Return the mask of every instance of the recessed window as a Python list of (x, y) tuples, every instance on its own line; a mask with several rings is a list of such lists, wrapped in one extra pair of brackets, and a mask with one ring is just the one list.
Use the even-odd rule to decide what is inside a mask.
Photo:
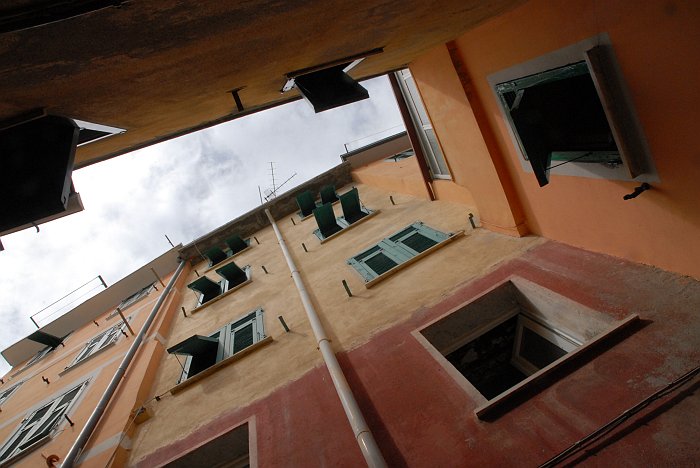
[(10, 398), (11, 395), (19, 388), (22, 383), (20, 383), (2, 391), (0, 391), (0, 407), (3, 405), (6, 400)]
[(421, 331), (422, 336), (444, 357), (444, 364), (453, 366), (467, 381), (477, 404), (476, 414), (481, 417), (526, 385), (543, 377), (555, 367), (600, 339), (637, 319), (637, 315), (618, 321), (528, 281), (518, 278), (507, 282), (474, 301), (459, 308)]
[(196, 307), (203, 305), (227, 292), (251, 281), (252, 270), (249, 264), (241, 269), (235, 262), (231, 262), (214, 271), (222, 278), (220, 281), (215, 281), (205, 276), (200, 277), (188, 285), (187, 287), (198, 294), (198, 301)]
[(258, 308), (245, 316), (227, 325), (207, 336), (194, 335), (168, 349), (168, 353), (176, 355), (186, 356), (178, 383), (188, 379), (219, 362), (243, 350), (265, 338), (263, 316), (263, 308)]
[(83, 348), (74, 359), (66, 368), (67, 369), (83, 361), (109, 346), (117, 341), (125, 325), (122, 323), (117, 325), (113, 326), (89, 340)]
[(24, 369), (25, 369), (40, 361), (41, 360), (52, 351), (56, 348), (49, 346), (47, 346), (35, 355), (27, 362), (23, 368)]
[(549, 183), (549, 173), (615, 179), (655, 180), (653, 165), (642, 132), (626, 90), (607, 36), (602, 35), (497, 73), (489, 77), (517, 149), (534, 173), (540, 186)]
[(250, 238), (244, 240), (239, 235), (235, 234), (225, 240), (226, 248), (223, 249), (217, 246), (214, 246), (204, 252), (204, 256), (209, 260), (209, 265), (212, 266), (222, 262), (228, 258), (233, 256), (248, 248), (250, 245)]
[(36, 447), (49, 437), (54, 430), (62, 423), (66, 423), (63, 417), (67, 413), (88, 383), (84, 382), (79, 385), (70, 389), (32, 412), (24, 419), (18, 428), (0, 450), (0, 463), (6, 463), (12, 458), (29, 451)]
[(368, 282), (389, 274), (399, 266), (408, 262), (451, 238), (453, 234), (447, 234), (425, 225), (421, 222), (416, 222), (406, 227), (400, 231), (382, 240), (375, 245), (347, 260), (347, 263), (351, 266)]
[(336, 218), (332, 203), (326, 203), (319, 206), (313, 210), (313, 214), (318, 226), (314, 233), (321, 241), (325, 240), (365, 218), (376, 213), (362, 206), (357, 188), (354, 188), (339, 196), (343, 213), (343, 216)]

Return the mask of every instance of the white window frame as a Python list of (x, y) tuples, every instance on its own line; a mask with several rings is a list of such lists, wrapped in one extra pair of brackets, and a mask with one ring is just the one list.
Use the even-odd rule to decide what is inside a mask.
[(19, 382), (21, 383), (16, 384), (9, 388), (0, 392), (0, 408), (4, 403), (4, 402), (8, 400), (14, 393), (24, 382)]
[[(532, 174), (533, 170), (521, 145), (519, 137), (513, 125), (510, 114), (497, 91), (499, 84), (576, 63), (586, 59), (586, 52), (594, 47), (602, 45), (612, 47), (611, 40), (607, 33), (602, 33), (566, 47), (515, 65), (487, 76), (487, 80), (505, 123), (507, 130), (517, 154), (523, 171)], [(626, 163), (615, 166), (609, 166), (602, 164), (581, 163), (576, 161), (561, 165), (556, 164), (549, 170), (550, 180), (552, 175), (562, 175), (600, 179), (648, 182), (659, 182), (659, 177), (637, 115), (631, 102), (630, 93), (622, 83), (623, 80), (619, 65), (615, 64), (616, 77), (609, 77), (611, 81), (618, 80), (623, 88), (621, 98), (630, 110), (625, 116), (638, 133), (639, 152), (638, 156), (643, 162), (646, 167), (646, 172), (632, 178)], [(589, 69), (595, 82), (594, 73)], [(612, 125), (609, 117), (607, 122)]]
[[(394, 73), (395, 74), (404, 99), (408, 105), (409, 112), (413, 123), (417, 131), (422, 149), (424, 153), (433, 179), (452, 179), (447, 162), (432, 124), (428, 113), (422, 101), (421, 97), (411, 73), (407, 68)], [(434, 138), (434, 142), (427, 136), (431, 132)]]
[(67, 367), (66, 369), (70, 368), (82, 362), (98, 353), (109, 346), (117, 342), (122, 331), (125, 326), (124, 322), (111, 327), (90, 339)]
[[(23, 453), (27, 453), (35, 448), (52, 435), (57, 427), (63, 422), (63, 418), (73, 406), (89, 381), (85, 381), (76, 386), (73, 386), (48, 402), (28, 414), (22, 421), (20, 425), (0, 449), (0, 464), (4, 464)], [(77, 389), (77, 391), (69, 401), (63, 402), (63, 398)], [(29, 445), (22, 447), (27, 442), (41, 434), (45, 434)], [(7, 454), (6, 452), (13, 445), (15, 446)]]
[(522, 338), (525, 327), (541, 337), (564, 351), (568, 354), (578, 348), (582, 343), (559, 331), (539, 323), (520, 312), (518, 319), (511, 363), (515, 367), (526, 375), (529, 376), (539, 371), (541, 369), (526, 359), (521, 353)]

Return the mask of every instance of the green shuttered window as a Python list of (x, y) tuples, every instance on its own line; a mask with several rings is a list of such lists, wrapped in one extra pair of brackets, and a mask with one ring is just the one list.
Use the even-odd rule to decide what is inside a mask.
[(425, 225), (421, 222), (417, 222), (382, 240), (374, 246), (349, 259), (347, 263), (355, 269), (367, 282), (383, 274), (450, 237), (450, 235), (436, 230)]
[(263, 309), (259, 308), (252, 311), (241, 318), (225, 326), (208, 336), (194, 335), (168, 349), (168, 353), (187, 356), (183, 367), (183, 371), (178, 382), (181, 382), (260, 341), (265, 338), (263, 315)]

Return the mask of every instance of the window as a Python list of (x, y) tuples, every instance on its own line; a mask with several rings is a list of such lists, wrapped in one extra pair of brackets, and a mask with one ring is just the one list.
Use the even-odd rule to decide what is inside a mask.
[(219, 281), (214, 281), (205, 276), (200, 277), (196, 280), (186, 286), (198, 294), (198, 301), (195, 308), (203, 305), (229, 291), (231, 291), (250, 282), (252, 275), (252, 270), (249, 264), (241, 269), (237, 266), (235, 262), (231, 262), (214, 271), (223, 279)]
[(226, 248), (222, 250), (219, 246), (214, 246), (205, 251), (204, 255), (209, 261), (209, 266), (213, 266), (233, 256), (246, 249), (250, 246), (250, 238), (243, 240), (239, 235), (235, 234), (234, 235), (225, 240)]
[(396, 73), (403, 96), (408, 105), (409, 111), (415, 127), (418, 132), (420, 143), (433, 177), (439, 179), (450, 179), (451, 177), (440, 146), (414, 80), (409, 70), (405, 69)]
[(419, 332), (443, 359), (443, 365), (451, 366), (468, 381), (468, 387), (478, 406), (474, 413), (481, 417), (528, 384), (543, 377), (560, 363), (583, 351), (592, 344), (637, 319), (636, 314), (618, 322), (606, 315), (586, 307), (545, 288), (520, 278), (513, 278), (472, 302), (460, 307)]
[(27, 362), (23, 368), (24, 369), (25, 369), (31, 366), (42, 359), (48, 354), (56, 348), (49, 346), (47, 346), (35, 355)]
[(327, 239), (343, 230), (348, 228), (361, 220), (366, 219), (379, 212), (377, 211), (371, 211), (361, 205), (358, 189), (354, 187), (347, 192), (339, 196), (341, 207), (343, 212), (343, 216), (336, 218), (332, 203), (325, 203), (313, 209), (313, 214), (318, 226), (314, 233), (322, 242)]
[(89, 357), (97, 353), (108, 346), (116, 342), (125, 325), (122, 323), (109, 328), (105, 332), (101, 333), (88, 341), (84, 347), (66, 368), (67, 369), (83, 361)]
[(429, 249), (451, 238), (453, 234), (446, 234), (425, 225), (421, 222), (417, 222), (408, 226), (397, 233), (380, 241), (380, 242), (348, 260), (347, 263), (351, 266), (368, 282), (385, 274)]
[[(149, 285), (141, 289), (130, 296), (126, 298), (119, 304), (118, 308), (123, 311), (123, 310), (141, 299), (149, 294), (153, 287), (153, 284), (149, 284)], [(112, 318), (118, 315), (117, 311), (113, 311), (107, 318), (108, 319)]]
[(51, 435), (52, 431), (58, 426), (87, 384), (86, 381), (64, 393), (30, 413), (22, 422), (19, 427), (5, 444), (0, 449), (0, 463), (6, 462), (10, 458), (30, 450), (43, 440)]
[(20, 387), (22, 383), (19, 383), (5, 390), (1, 391), (0, 392), (0, 408), (8, 398)]
[(549, 183), (549, 173), (614, 179), (657, 180), (643, 134), (624, 85), (607, 35), (601, 35), (525, 63), (491, 75), (489, 81), (493, 88), (515, 144), (529, 170), (533, 171), (541, 187)]
[(197, 447), (181, 457), (166, 464), (165, 468), (217, 467), (224, 468), (247, 468), (251, 467), (250, 452), (250, 439), (255, 437), (255, 426), (249, 427), (254, 423), (252, 419), (251, 422), (243, 424), (220, 435)]
[(195, 335), (168, 349), (168, 353), (187, 356), (185, 362), (182, 366), (183, 370), (178, 383), (184, 381), (223, 360), (230, 357), (265, 338), (263, 316), (263, 308), (258, 308), (238, 320), (228, 324), (215, 332), (207, 336)]

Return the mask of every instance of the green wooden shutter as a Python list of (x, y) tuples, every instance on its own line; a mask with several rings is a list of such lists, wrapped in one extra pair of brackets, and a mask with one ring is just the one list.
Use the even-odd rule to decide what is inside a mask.
[(248, 347), (264, 338), (263, 309), (259, 308), (227, 326), (227, 336), (228, 342), (226, 346), (230, 355), (232, 355)]

